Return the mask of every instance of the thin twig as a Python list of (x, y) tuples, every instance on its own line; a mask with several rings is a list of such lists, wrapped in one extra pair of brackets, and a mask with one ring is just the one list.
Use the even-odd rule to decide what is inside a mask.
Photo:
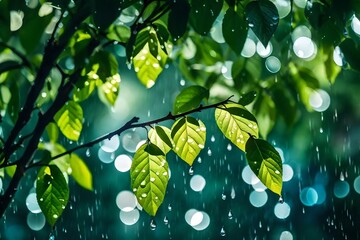
[[(165, 116), (157, 119), (141, 123), (136, 123), (140, 120), (139, 119), (138, 117), (134, 117), (126, 123), (120, 128), (114, 131), (102, 136), (95, 139), (89, 142), (75, 147), (62, 153), (52, 157), (51, 160), (54, 160), (64, 156), (72, 153), (77, 150), (89, 147), (91, 147), (100, 142), (106, 139), (111, 139), (114, 135), (119, 135), (126, 130), (133, 128), (137, 128), (149, 126), (151, 127), (151, 125), (156, 124), (169, 120), (175, 120), (182, 117), (189, 115), (196, 112), (200, 112), (207, 109), (216, 108), (229, 102), (230, 100), (233, 96), (232, 96), (228, 98), (227, 99), (217, 103), (205, 106), (200, 105), (199, 107), (189, 111), (179, 114), (173, 115), (171, 112)], [(33, 166), (28, 166), (31, 167)]]
[(23, 64), (24, 65), (29, 68), (32, 69), (32, 66), (28, 59), (26, 58), (24, 54), (23, 54), (15, 48), (9, 45), (4, 42), (0, 41), (0, 46), (4, 46), (2, 47), (7, 48), (9, 49), (22, 60)]

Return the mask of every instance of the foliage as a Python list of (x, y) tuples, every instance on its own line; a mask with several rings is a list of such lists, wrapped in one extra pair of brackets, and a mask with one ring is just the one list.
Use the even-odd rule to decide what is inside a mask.
[[(199, 111), (215, 109), (215, 121), (223, 135), (245, 153), (248, 163), (255, 174), (270, 190), (281, 196), (282, 184), (282, 163), (279, 155), (273, 146), (265, 140), (280, 116), (289, 127), (299, 118), (297, 109), (303, 107), (312, 110), (309, 100), (310, 96), (320, 88), (334, 82), (341, 69), (333, 60), (334, 54), (340, 51), (342, 65), (348, 70), (359, 71), (359, 36), (348, 26), (355, 16), (359, 17), (360, 2), (356, 1), (308, 1), (304, 9), (290, 2), (287, 15), (281, 15), (276, 1), (262, 0), (186, 0), (168, 1), (160, 0), (138, 1), (93, 0), (85, 1), (18, 1), (2, 0), (0, 6), (0, 128), (12, 128), (1, 137), (0, 168), (6, 170), (10, 183), (4, 195), (0, 197), (0, 216), (4, 214), (18, 188), (20, 181), (28, 169), (40, 167), (36, 181), (38, 202), (49, 224), (53, 226), (61, 215), (69, 199), (69, 190), (66, 178), (70, 175), (81, 186), (89, 190), (93, 190), (93, 177), (85, 161), (72, 152), (81, 148), (89, 147), (128, 129), (139, 127), (150, 128), (147, 142), (136, 151), (130, 173), (132, 188), (145, 211), (151, 215), (155, 215), (165, 196), (168, 180), (168, 164), (165, 156), (171, 150), (191, 166), (205, 144), (207, 131), (204, 122), (189, 115)], [(134, 69), (139, 80), (146, 88), (151, 88), (169, 63), (176, 67), (184, 78), (193, 85), (183, 89), (175, 99), (173, 113), (152, 121), (137, 123), (139, 118), (134, 118), (117, 130), (87, 143), (80, 143), (76, 148), (66, 149), (60, 144), (59, 131), (70, 141), (81, 140), (84, 119), (82, 107), (96, 90), (99, 100), (109, 106), (115, 106), (120, 90), (121, 75), (118, 65), (125, 62)], [(305, 57), (302, 51), (289, 51), (295, 43), (296, 28), (303, 24), (307, 25), (312, 36), (308, 45), (318, 51)], [(257, 49), (273, 48), (273, 54), (280, 64), (275, 71), (263, 58), (264, 52), (255, 57), (251, 52), (257, 42)], [(126, 58), (117, 55), (114, 46), (120, 46), (126, 54)], [(175, 121), (170, 129), (157, 124), (168, 120)], [(133, 12), (127, 23), (120, 20), (128, 12)], [(238, 102), (233, 101), (232, 94), (239, 98)], [(29, 124), (34, 117), (36, 123)], [(34, 155), (41, 155), (40, 161)], [(27, 126), (32, 128), (30, 135)], [(217, 37), (215, 31), (221, 31)]]

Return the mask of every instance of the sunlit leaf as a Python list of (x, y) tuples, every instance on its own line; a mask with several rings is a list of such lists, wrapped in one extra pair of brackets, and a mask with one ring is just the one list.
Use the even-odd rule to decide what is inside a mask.
[(277, 28), (279, 21), (279, 16), (278, 11), (275, 5), (271, 1), (267, 0), (263, 0), (261, 1), (252, 1), (247, 4), (245, 8), (245, 16), (249, 26), (253, 31), (259, 39), (262, 44), (266, 47), (272, 36), (275, 32)]
[(158, 209), (162, 203), (166, 192), (166, 189), (169, 178), (168, 173), (168, 164), (162, 151), (152, 143), (147, 144), (145, 143), (135, 153), (130, 171), (131, 181), (131, 185), (139, 203), (148, 214), (155, 216)]
[(168, 19), (168, 29), (172, 36), (174, 40), (176, 40), (183, 36), (186, 31), (189, 17), (190, 10), (190, 6), (187, 0), (179, 0), (174, 2), (173, 6), (170, 11)]
[(219, 14), (222, 8), (223, 4), (223, 0), (192, 0), (191, 2), (190, 21), (191, 25), (192, 25), (196, 32), (202, 35), (206, 35), (210, 30), (215, 20)]
[(93, 184), (92, 175), (88, 167), (82, 159), (76, 154), (72, 153), (70, 156), (71, 175), (78, 184), (84, 188), (89, 190), (93, 190)]
[(108, 77), (106, 82), (104, 83), (99, 87), (98, 88), (99, 97), (101, 101), (110, 105), (110, 106), (114, 106), (116, 101), (119, 94), (120, 88), (120, 81), (121, 83), (120, 75), (116, 73), (116, 74), (110, 77)]
[(56, 122), (59, 127), (61, 132), (70, 140), (78, 141), (82, 129), (83, 111), (80, 105), (73, 101), (68, 101), (56, 114), (54, 117), (55, 122)]
[(56, 143), (58, 139), (59, 131), (58, 132), (58, 127), (55, 123), (51, 122), (46, 126), (46, 131), (50, 141), (53, 143)]
[(16, 165), (12, 165), (12, 166), (5, 167), (5, 171), (8, 175), (11, 179), (14, 175), (16, 170)]
[(247, 24), (244, 17), (240, 16), (238, 12), (235, 12), (233, 8), (229, 8), (225, 13), (222, 25), (222, 29), (224, 38), (226, 42), (235, 53), (239, 55), (241, 52), (243, 48), (246, 39), (248, 30)]
[(162, 71), (164, 66), (167, 59), (167, 56), (163, 50), (159, 47), (158, 52), (158, 56), (154, 57), (150, 51), (149, 47), (149, 43), (146, 43), (141, 51), (134, 57), (133, 62), (136, 74), (142, 84), (146, 86), (147, 88), (151, 88), (155, 83), (155, 82)]
[(191, 86), (182, 90), (176, 97), (174, 104), (174, 113), (176, 114), (185, 112), (196, 108), (199, 106), (203, 99), (208, 99), (209, 97), (209, 90), (203, 87), (199, 86)]
[(148, 135), (150, 142), (157, 146), (164, 154), (167, 154), (172, 148), (173, 144), (171, 138), (171, 130), (163, 126), (155, 126), (155, 128), (151, 128), (148, 134)]
[(171, 137), (175, 145), (173, 150), (179, 157), (191, 166), (198, 155), (205, 145), (206, 135), (206, 128), (202, 121), (198, 120), (192, 117), (187, 116), (180, 119), (176, 121), (173, 125), (171, 129)]
[(246, 157), (250, 167), (255, 174), (265, 186), (275, 193), (281, 195), (282, 185), (282, 161), (280, 155), (272, 145), (266, 141), (261, 139), (255, 139), (251, 137), (247, 142), (246, 147)]
[(65, 179), (63, 174), (58, 167), (54, 165), (51, 165), (46, 167), (41, 168), (37, 176), (36, 186), (36, 190), (37, 200), (42, 211), (48, 223), (53, 226), (59, 218), (64, 210), (68, 202), (69, 196), (69, 190), (68, 185)]
[(245, 152), (245, 145), (248, 140), (250, 136), (258, 138), (258, 126), (257, 122), (255, 118), (246, 108), (241, 105), (233, 103), (218, 107), (215, 111), (215, 119), (217, 124), (219, 128), (226, 137), (241, 150)]
[(99, 79), (104, 83), (110, 80), (110, 78), (113, 78), (118, 75), (118, 63), (115, 57), (112, 53), (105, 51), (99, 51), (91, 58), (87, 76), (91, 79)]

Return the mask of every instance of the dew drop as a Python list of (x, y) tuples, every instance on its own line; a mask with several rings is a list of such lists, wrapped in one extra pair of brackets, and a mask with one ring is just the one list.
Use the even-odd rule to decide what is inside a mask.
[(282, 196), (280, 196), (279, 199), (279, 203), (283, 204), (284, 202), (284, 200)]
[(221, 195), (222, 200), (226, 200), (226, 194), (222, 193), (222, 197)]
[(169, 222), (168, 218), (165, 216), (163, 222), (164, 220), (164, 224), (167, 225)]
[(168, 206), (168, 211), (172, 211), (172, 207), (170, 203)]
[(194, 173), (194, 172), (192, 165), (189, 169), (189, 175), (191, 175), (191, 177)]
[(231, 210), (229, 210), (228, 214), (228, 218), (231, 219), (233, 218), (233, 215)]

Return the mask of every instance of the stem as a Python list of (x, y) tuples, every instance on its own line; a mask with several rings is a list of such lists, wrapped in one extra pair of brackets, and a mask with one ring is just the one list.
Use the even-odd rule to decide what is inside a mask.
[[(205, 106), (200, 105), (199, 107), (189, 111), (180, 114), (174, 115), (171, 112), (167, 115), (163, 117), (153, 120), (141, 123), (138, 123), (139, 119), (138, 117), (134, 117), (118, 129), (102, 136), (95, 139), (91, 141), (75, 147), (62, 153), (52, 157), (51, 160), (54, 160), (64, 156), (72, 153), (77, 150), (94, 146), (96, 144), (106, 139), (109, 139), (116, 135), (120, 135), (123, 132), (129, 129), (150, 126), (153, 124), (157, 124), (169, 120), (175, 120), (182, 117), (189, 115), (196, 112), (200, 112), (207, 109), (216, 108), (229, 102), (233, 95), (225, 100), (217, 103)], [(36, 166), (38, 166), (35, 164), (28, 167), (29, 168)]]

